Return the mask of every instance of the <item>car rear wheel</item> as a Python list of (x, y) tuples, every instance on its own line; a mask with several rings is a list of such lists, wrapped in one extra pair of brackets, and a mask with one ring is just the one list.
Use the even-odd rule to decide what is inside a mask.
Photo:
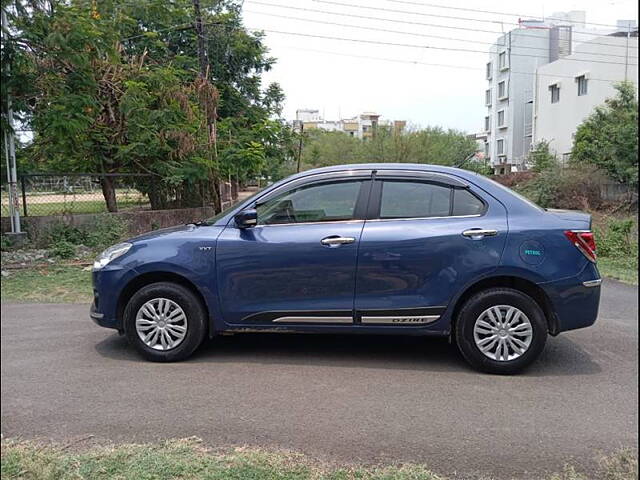
[(178, 361), (188, 358), (202, 342), (206, 329), (206, 314), (202, 303), (192, 291), (180, 285), (168, 282), (160, 282), (145, 286), (136, 292), (129, 301), (124, 312), (125, 333), (130, 343), (148, 360), (162, 362)]
[(544, 314), (539, 306), (532, 298), (520, 291), (508, 288), (491, 288), (478, 293), (469, 299), (461, 309), (456, 322), (455, 335), (458, 346), (464, 358), (475, 368), (486, 372), (500, 374), (511, 374), (516, 373), (529, 365), (539, 356), (545, 345), (547, 334), (547, 324)]

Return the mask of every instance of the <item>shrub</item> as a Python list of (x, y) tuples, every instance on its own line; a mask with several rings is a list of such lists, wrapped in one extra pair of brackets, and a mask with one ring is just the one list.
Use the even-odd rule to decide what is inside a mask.
[(74, 256), (76, 251), (75, 246), (71, 243), (65, 240), (58, 240), (52, 245), (51, 252), (55, 257), (66, 259)]
[(602, 225), (594, 227), (597, 243), (597, 251), (599, 256), (608, 257), (622, 257), (626, 256), (637, 257), (638, 249), (637, 239), (633, 238), (632, 234), (634, 230), (635, 224), (634, 219), (610, 219)]
[(127, 222), (118, 216), (106, 214), (96, 216), (96, 217), (86, 224), (78, 226), (69, 225), (61, 221), (54, 223), (47, 229), (39, 243), (42, 248), (55, 248), (55, 246), (62, 242), (72, 245), (84, 245), (93, 248), (104, 248), (118, 242), (128, 235), (128, 226)]
[(113, 215), (105, 214), (96, 217), (82, 228), (85, 233), (84, 244), (89, 247), (101, 248), (105, 248), (120, 241), (128, 235), (128, 223), (120, 217)]
[(6, 251), (10, 250), (13, 246), (13, 243), (9, 236), (5, 235), (1, 235), (0, 238), (0, 250), (2, 251)]

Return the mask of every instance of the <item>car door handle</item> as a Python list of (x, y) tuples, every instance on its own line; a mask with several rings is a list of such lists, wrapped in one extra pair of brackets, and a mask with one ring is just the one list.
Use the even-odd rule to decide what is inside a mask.
[(330, 236), (322, 239), (321, 244), (326, 246), (333, 247), (345, 244), (350, 244), (355, 242), (355, 238), (351, 237)]
[(462, 232), (462, 236), (468, 237), (472, 239), (479, 239), (483, 238), (487, 236), (496, 236), (498, 232), (495, 230), (487, 229), (475, 228), (473, 229), (469, 229)]

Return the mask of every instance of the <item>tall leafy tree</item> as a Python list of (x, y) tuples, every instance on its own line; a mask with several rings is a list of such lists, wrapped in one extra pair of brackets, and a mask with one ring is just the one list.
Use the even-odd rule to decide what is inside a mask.
[[(10, 62), (14, 73), (8, 87), (21, 106), (20, 111), (35, 131), (33, 144), (27, 150), (28, 158), (43, 169), (109, 173), (147, 173), (151, 180), (139, 181), (138, 187), (149, 194), (153, 208), (216, 203), (217, 181), (230, 171), (241, 172), (240, 178), (263, 173), (267, 161), (284, 163), (288, 157), (282, 142), (289, 141), (285, 124), (278, 120), (284, 95), (277, 84), (262, 88), (261, 74), (272, 66), (274, 59), (268, 56), (260, 33), (248, 32), (242, 25), (239, 0), (220, 0), (204, 5), (202, 13), (208, 57), (208, 80), (200, 78), (193, 8), (191, 0), (142, 0), (138, 2), (127, 0), (73, 0), (69, 2), (52, 2), (41, 8), (39, 1), (15, 0), (10, 11), (15, 34), (11, 56), (3, 51), (3, 63)], [(116, 210), (114, 186), (107, 175), (102, 181), (103, 192), (110, 211)], [(221, 124), (217, 137), (209, 135), (209, 124)], [(219, 142), (221, 133), (232, 142)]]
[(571, 156), (572, 161), (579, 164), (592, 164), (607, 172), (610, 176), (620, 182), (627, 183), (637, 183), (638, 179), (638, 108), (637, 93), (634, 86), (631, 82), (622, 82), (615, 86), (617, 92), (616, 96), (606, 100), (604, 105), (596, 107), (594, 111), (577, 129)]

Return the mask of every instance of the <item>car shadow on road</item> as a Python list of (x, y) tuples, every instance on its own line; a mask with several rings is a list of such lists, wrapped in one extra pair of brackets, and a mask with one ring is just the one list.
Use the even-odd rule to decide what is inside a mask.
[[(462, 358), (455, 345), (450, 344), (446, 338), (434, 337), (400, 336), (275, 334), (263, 333), (257, 334), (247, 333), (238, 335), (217, 337), (204, 343), (187, 362), (192, 363), (244, 363), (323, 366), (355, 368), (368, 368), (459, 372), (468, 373), (473, 371)], [(586, 375), (599, 373), (602, 369), (581, 346), (566, 337), (550, 338), (542, 355), (523, 375), (535, 377), (571, 375)], [(100, 355), (111, 359), (137, 362), (143, 361), (122, 336), (112, 335), (97, 344), (95, 348)]]

